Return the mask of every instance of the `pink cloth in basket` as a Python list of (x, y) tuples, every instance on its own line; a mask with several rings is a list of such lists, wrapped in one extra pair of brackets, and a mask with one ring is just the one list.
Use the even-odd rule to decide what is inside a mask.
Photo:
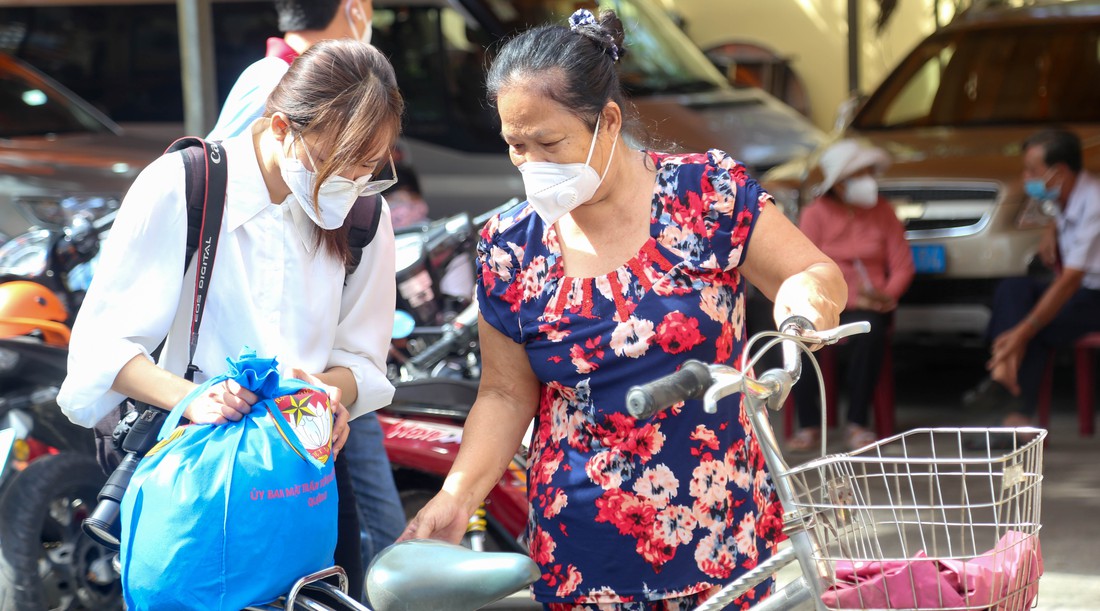
[(1042, 574), (1043, 567), (1038, 538), (1016, 531), (1008, 531), (990, 551), (969, 560), (929, 559), (923, 550), (907, 561), (861, 562), (839, 561), (836, 566), (836, 583), (824, 593), (822, 600), (829, 609), (887, 609), (988, 608), (997, 611), (1022, 611), (1030, 607), (1038, 591), (1038, 576)]

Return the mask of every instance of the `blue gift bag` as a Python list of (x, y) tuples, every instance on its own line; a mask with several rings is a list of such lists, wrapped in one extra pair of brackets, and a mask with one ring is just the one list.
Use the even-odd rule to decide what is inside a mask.
[[(249, 605), (268, 602), (287, 592), (298, 578), (332, 565), (337, 538), (337, 490), (331, 455), (332, 410), (326, 393), (299, 380), (279, 378), (275, 360), (257, 358), (254, 353), (245, 353), (236, 361), (230, 359), (230, 372), (207, 381), (176, 406), (164, 424), (157, 444), (140, 462), (121, 503), (122, 534), (120, 556), (125, 603), (130, 611), (211, 610), (237, 611)], [(177, 427), (185, 407), (208, 388), (231, 378), (260, 397), (250, 413), (236, 423)]]

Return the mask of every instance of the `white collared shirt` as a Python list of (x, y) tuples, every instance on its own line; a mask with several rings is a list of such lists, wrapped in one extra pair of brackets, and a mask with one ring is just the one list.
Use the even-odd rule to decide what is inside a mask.
[[(388, 208), (385, 204), (376, 237), (363, 251), (362, 263), (345, 281), (344, 263), (330, 256), (315, 241), (315, 226), (292, 195), (279, 205), (271, 203), (254, 150), (250, 131), (223, 143), (228, 163), (227, 202), (194, 362), (200, 368), (196, 383), (227, 371), (227, 358), (235, 358), (247, 347), (262, 357), (277, 357), (281, 370), (297, 367), (314, 374), (339, 365), (351, 369), (358, 386), (358, 399), (347, 408), (354, 417), (389, 404), (394, 390), (384, 374), (395, 306), (394, 239)], [(166, 154), (144, 169), (127, 193), (101, 254), (96, 273), (73, 328), (66, 378), (57, 400), (65, 414), (75, 423), (91, 427), (125, 398), (110, 388), (120, 370), (134, 355), (150, 353), (169, 334), (158, 365), (181, 376), (186, 368), (195, 279), (194, 260), (183, 274), (187, 225), (182, 156)]]
[(289, 63), (284, 59), (276, 57), (266, 57), (255, 62), (243, 71), (227, 96), (215, 126), (207, 136), (207, 140), (225, 140), (249, 131), (249, 126), (264, 113), (268, 97), (289, 69)]
[(1057, 215), (1058, 241), (1063, 267), (1084, 271), (1082, 287), (1100, 291), (1100, 180), (1084, 170), (1078, 174), (1077, 181), (1068, 199), (1064, 210)]

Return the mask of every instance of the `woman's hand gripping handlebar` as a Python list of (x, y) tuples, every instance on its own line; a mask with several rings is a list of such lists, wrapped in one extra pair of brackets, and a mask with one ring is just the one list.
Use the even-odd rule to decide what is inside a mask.
[(755, 379), (731, 367), (724, 365), (708, 365), (696, 360), (687, 360), (679, 370), (667, 376), (631, 388), (626, 395), (627, 410), (637, 419), (648, 419), (660, 411), (685, 400), (704, 398), (704, 410), (714, 414), (719, 399), (737, 392), (748, 392), (761, 399), (767, 399), (771, 407), (778, 408), (786, 398), (791, 388), (801, 375), (801, 353), (804, 349), (794, 342), (809, 346), (829, 345), (851, 335), (868, 332), (871, 326), (866, 322), (857, 322), (818, 332), (808, 320), (798, 315), (785, 320), (779, 333), (767, 332), (758, 334), (749, 340), (748, 347), (760, 338), (771, 337), (775, 338), (763, 347), (762, 352), (779, 342), (783, 343), (783, 369), (770, 369)]

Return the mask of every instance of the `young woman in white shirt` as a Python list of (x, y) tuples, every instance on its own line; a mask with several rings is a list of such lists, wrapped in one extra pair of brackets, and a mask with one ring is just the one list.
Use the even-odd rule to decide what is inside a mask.
[[(195, 261), (184, 270), (187, 217), (182, 156), (164, 155), (144, 169), (126, 195), (103, 250), (98, 269), (73, 329), (68, 374), (57, 401), (74, 423), (91, 427), (127, 397), (169, 410), (202, 381), (227, 371), (227, 360), (248, 346), (260, 355), (277, 357), (284, 373), (327, 388), (335, 406), (333, 438), (340, 503), (340, 538), (335, 559), (347, 570), (355, 593), (361, 590), (363, 569), (359, 554), (359, 530), (345, 465), (338, 454), (347, 437), (349, 419), (388, 404), (394, 390), (385, 377), (385, 361), (392, 325), (395, 296), (393, 233), (385, 206), (375, 239), (364, 249), (360, 265), (346, 278), (347, 230), (342, 227), (354, 200), (364, 194), (378, 191), (391, 181), (371, 181), (392, 164), (390, 154), (399, 132), (403, 104), (390, 63), (375, 48), (357, 41), (339, 40), (317, 44), (299, 58), (271, 94), (265, 114), (247, 132), (222, 143), (228, 166), (226, 206), (194, 362), (200, 371), (192, 383), (182, 377), (187, 364), (190, 315), (194, 299)], [(184, 415), (193, 423), (224, 423), (242, 419), (257, 397), (231, 381), (213, 387), (190, 405)], [(148, 356), (167, 335), (158, 365)]]

